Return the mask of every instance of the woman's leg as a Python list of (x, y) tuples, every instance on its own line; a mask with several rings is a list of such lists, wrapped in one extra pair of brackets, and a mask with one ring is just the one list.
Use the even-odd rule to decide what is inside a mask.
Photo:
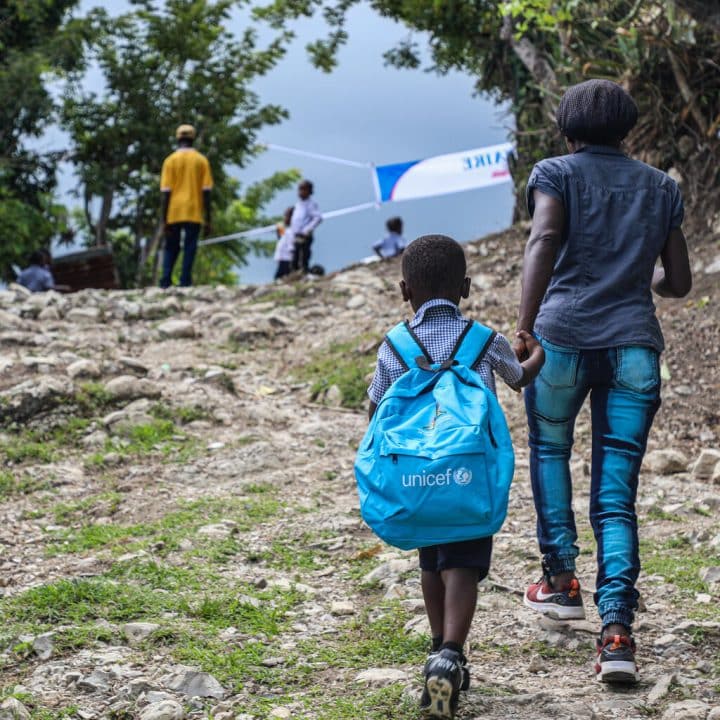
[(573, 441), (574, 422), (588, 392), (581, 352), (572, 348), (563, 348), (542, 340), (547, 359), (541, 373), (525, 391), (525, 398), (529, 429), (530, 461), (530, 473), (537, 518), (537, 533), (545, 570), (551, 576), (571, 576), (575, 569), (575, 559), (578, 555), (576, 526), (572, 506), (572, 490), (569, 463)]
[(608, 350), (606, 360), (610, 379), (607, 385), (593, 388), (591, 397), (593, 444), (590, 518), (597, 543), (598, 565), (595, 600), (604, 627), (615, 625), (624, 626), (629, 634), (633, 621), (638, 595), (635, 585), (640, 569), (637, 522), (635, 507), (639, 471), (651, 425), (660, 403), (660, 383), (658, 353), (649, 348), (623, 347)]

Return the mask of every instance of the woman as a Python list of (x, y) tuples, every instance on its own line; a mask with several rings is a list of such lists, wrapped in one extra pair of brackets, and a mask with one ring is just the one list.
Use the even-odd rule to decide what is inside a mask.
[[(538, 162), (529, 178), (526, 196), (533, 224), (525, 253), (518, 331), (534, 332), (545, 350), (546, 364), (525, 395), (529, 426), (530, 472), (537, 517), (538, 540), (543, 557), (543, 578), (525, 591), (525, 605), (560, 620), (585, 617), (574, 565), (578, 552), (569, 467), (575, 419), (586, 397), (590, 395), (592, 422), (592, 457), (590, 519), (597, 543), (598, 566), (595, 599), (602, 622), (595, 668), (599, 681), (618, 683), (634, 682), (638, 679), (632, 628), (638, 595), (635, 585), (640, 569), (635, 503), (638, 475), (652, 421), (660, 403), (659, 353), (665, 348), (650, 289), (664, 297), (684, 297), (692, 287), (686, 242), (682, 232), (683, 204), (677, 184), (664, 173), (624, 155), (620, 144), (637, 121), (637, 106), (624, 88), (607, 80), (591, 80), (569, 88), (560, 102), (556, 118), (570, 154)], [(525, 345), (519, 337), (513, 346), (519, 359), (525, 359)], [(654, 268), (659, 257), (663, 267)]]

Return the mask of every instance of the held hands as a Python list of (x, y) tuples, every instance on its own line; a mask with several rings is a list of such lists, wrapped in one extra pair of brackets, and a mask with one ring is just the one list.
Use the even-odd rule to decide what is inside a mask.
[(523, 329), (516, 332), (516, 338), (512, 345), (517, 357), (518, 349), (522, 345), (523, 358), (518, 357), (521, 361), (529, 359), (539, 360), (541, 357), (544, 361), (544, 351), (541, 345), (533, 335)]
[(520, 386), (524, 386), (528, 384), (536, 377), (545, 361), (545, 353), (543, 347), (532, 334), (524, 330), (518, 330), (512, 345), (512, 347), (523, 369), (523, 378), (521, 379)]
[[(539, 344), (531, 334), (524, 330), (518, 330), (512, 343), (512, 348), (519, 362), (524, 362), (530, 357), (531, 347), (532, 343)], [(527, 343), (529, 338), (530, 344)]]

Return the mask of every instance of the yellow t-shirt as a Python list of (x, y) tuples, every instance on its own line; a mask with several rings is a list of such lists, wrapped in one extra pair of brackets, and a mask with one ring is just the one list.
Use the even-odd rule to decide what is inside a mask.
[(206, 157), (193, 148), (180, 148), (164, 159), (161, 176), (161, 191), (170, 191), (170, 197), (166, 220), (168, 224), (183, 222), (203, 223), (203, 191), (212, 189), (213, 183), (209, 162)]

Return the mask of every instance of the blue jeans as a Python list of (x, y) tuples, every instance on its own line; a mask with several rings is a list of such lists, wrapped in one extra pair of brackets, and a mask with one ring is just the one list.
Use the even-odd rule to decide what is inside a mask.
[(180, 253), (180, 241), (181, 231), (184, 231), (183, 257), (180, 280), (180, 286), (187, 287), (192, 285), (192, 269), (197, 249), (198, 239), (201, 227), (199, 223), (184, 222), (169, 224), (165, 240), (165, 247), (163, 261), (163, 271), (159, 287), (166, 288), (172, 284), (172, 274), (175, 263)]
[(631, 628), (639, 594), (635, 587), (640, 568), (635, 505), (639, 471), (652, 421), (660, 404), (659, 354), (649, 347), (625, 346), (594, 350), (581, 350), (558, 346), (540, 338), (547, 359), (540, 374), (524, 392), (529, 426), (530, 472), (537, 517), (537, 533), (544, 567), (551, 575), (575, 570), (575, 560), (578, 554), (576, 526), (572, 506), (572, 488), (569, 467), (575, 419), (588, 394), (590, 395), (592, 426), (592, 455), (590, 519), (597, 544), (598, 566), (595, 601), (604, 626), (615, 622)]

